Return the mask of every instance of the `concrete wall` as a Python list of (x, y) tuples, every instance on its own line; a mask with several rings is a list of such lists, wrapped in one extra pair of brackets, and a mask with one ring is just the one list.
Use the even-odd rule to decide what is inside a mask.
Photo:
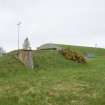
[(33, 69), (33, 64), (32, 51), (30, 50), (22, 50), (18, 52), (20, 53), (19, 54), (18, 57), (21, 62), (27, 67)]
[(49, 43), (47, 44), (42, 45), (36, 49), (40, 50), (55, 50), (59, 51), (62, 50), (62, 47), (56, 44)]

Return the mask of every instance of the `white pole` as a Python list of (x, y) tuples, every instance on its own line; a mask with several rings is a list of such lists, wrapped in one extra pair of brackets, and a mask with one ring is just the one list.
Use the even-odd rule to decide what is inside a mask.
[(21, 23), (20, 21), (17, 25), (18, 38), (18, 53), (19, 55), (19, 51), (20, 47), (19, 49), (20, 39), (20, 27)]

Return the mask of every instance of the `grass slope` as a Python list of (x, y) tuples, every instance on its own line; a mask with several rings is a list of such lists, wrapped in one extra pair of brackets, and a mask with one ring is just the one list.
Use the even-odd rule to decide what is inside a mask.
[[(33, 51), (34, 65), (37, 67), (33, 70), (29, 70), (24, 67), (13, 55), (14, 54), (9, 54), (0, 58), (0, 105), (105, 105), (105, 99), (104, 101), (105, 93), (105, 83), (104, 85), (105, 79), (105, 50), (103, 49), (97, 49), (82, 47), (74, 46), (70, 46), (70, 48), (83, 53), (89, 52), (95, 54), (95, 58), (89, 59), (87, 64), (83, 64), (75, 63), (71, 61), (65, 60), (64, 57), (57, 52), (55, 51)], [(63, 47), (67, 47), (69, 46), (65, 46)]]

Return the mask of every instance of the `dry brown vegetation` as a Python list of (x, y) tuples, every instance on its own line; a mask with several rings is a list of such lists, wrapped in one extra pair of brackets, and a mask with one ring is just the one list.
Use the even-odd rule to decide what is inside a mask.
[(78, 62), (79, 63), (86, 63), (86, 61), (85, 57), (81, 54), (75, 51), (70, 50), (72, 49), (67, 48), (65, 49), (63, 49), (60, 51), (61, 53), (66, 59)]

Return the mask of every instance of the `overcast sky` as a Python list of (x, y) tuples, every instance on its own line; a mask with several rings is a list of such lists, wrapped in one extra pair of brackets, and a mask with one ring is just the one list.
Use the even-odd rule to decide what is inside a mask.
[(93, 46), (97, 43), (99, 47), (105, 47), (105, 0), (0, 0), (0, 46), (2, 46), (7, 50), (17, 49), (17, 24), (20, 20), (22, 23), (20, 29), (20, 46), (22, 47), (23, 40), (27, 37), (29, 37), (32, 47), (35, 48), (45, 43), (56, 43), (69, 44), (78, 45), (89, 46)]

